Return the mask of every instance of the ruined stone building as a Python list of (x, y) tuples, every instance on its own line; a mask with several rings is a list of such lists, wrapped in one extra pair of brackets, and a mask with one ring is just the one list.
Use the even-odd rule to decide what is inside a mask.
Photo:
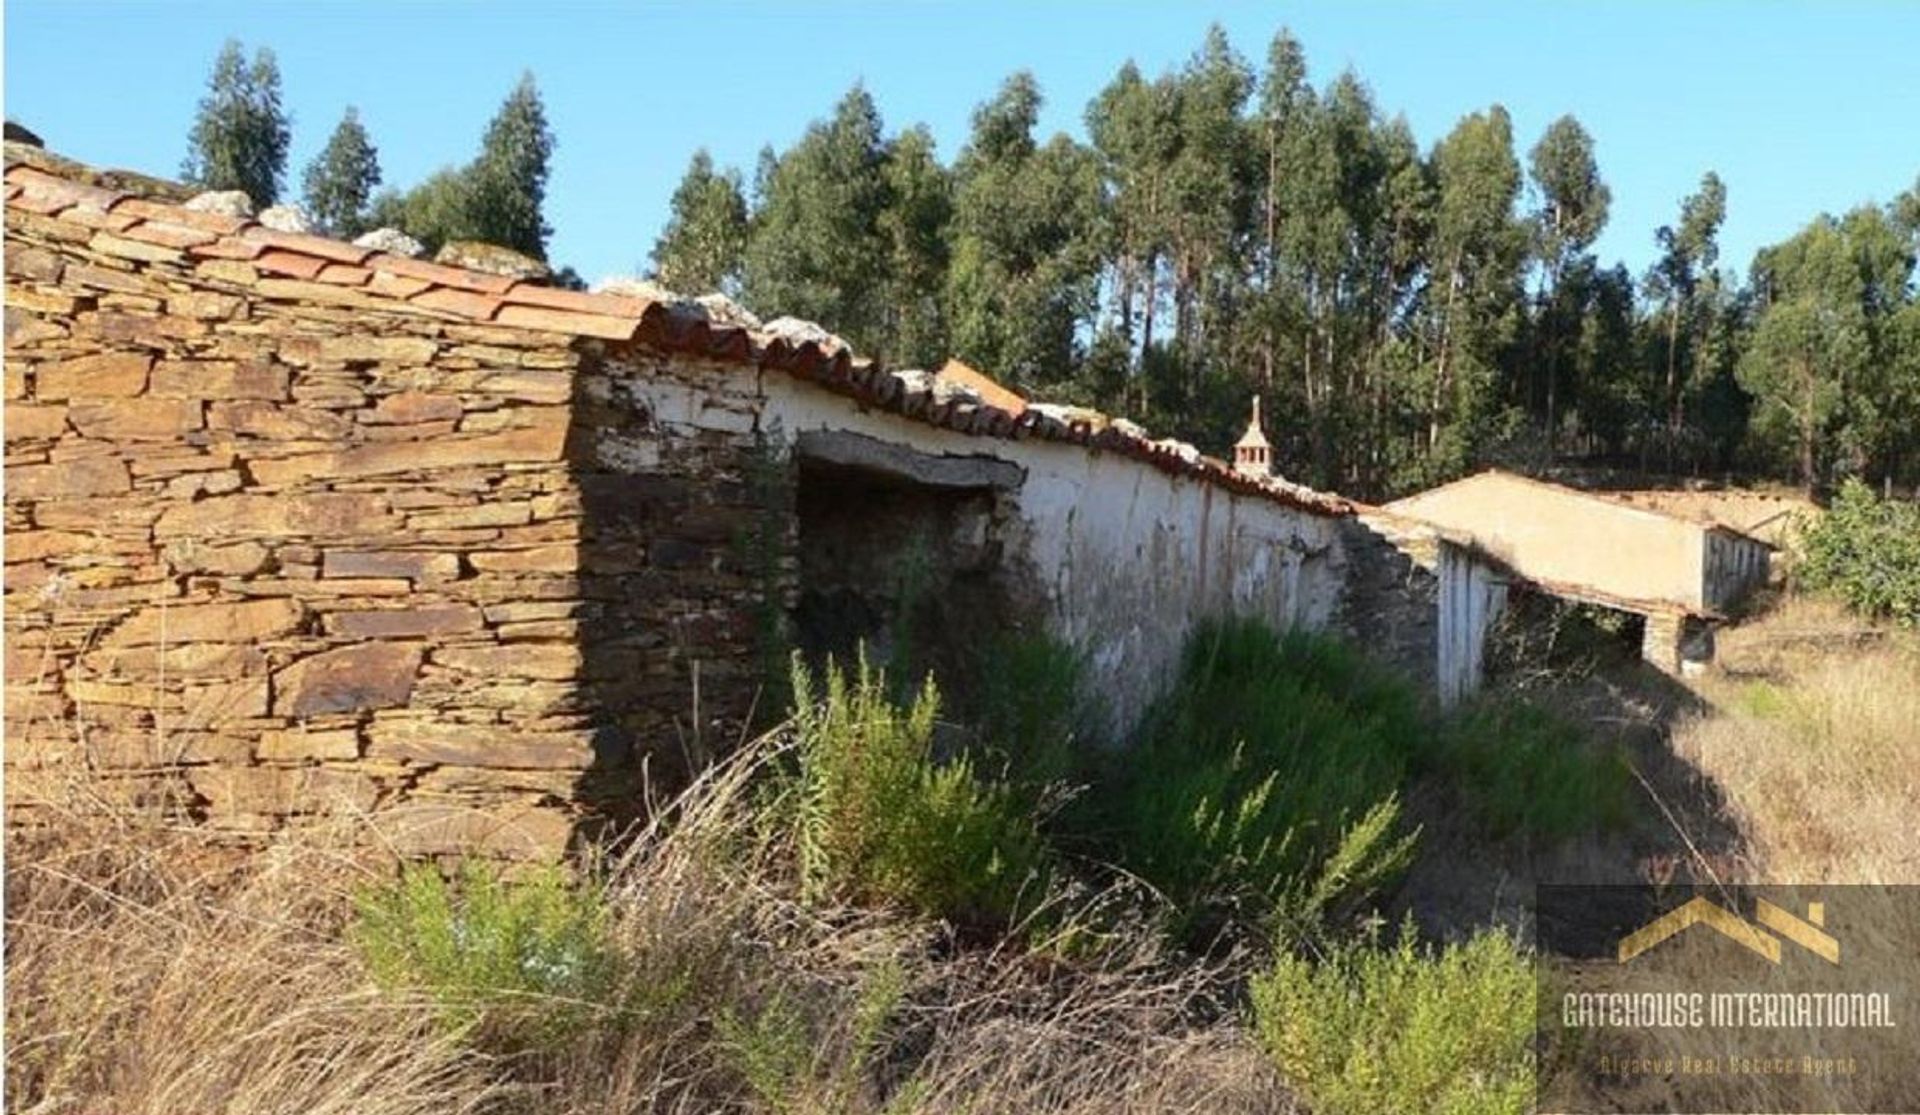
[(199, 822), (243, 834), (268, 832), (301, 818), (381, 808), (387, 837), (411, 852), (546, 856), (565, 846), (585, 819), (631, 815), (646, 777), (669, 784), (746, 732), (789, 640), (818, 655), (893, 639), (910, 611), (953, 646), (1008, 632), (1044, 633), (1077, 647), (1115, 735), (1124, 734), (1167, 679), (1194, 624), (1217, 614), (1351, 633), (1454, 698), (1473, 689), (1504, 574), (1468, 541), (1275, 478), (1256, 416), (1232, 466), (1103, 414), (1026, 400), (965, 365), (896, 373), (858, 358), (820, 328), (784, 319), (763, 325), (723, 299), (684, 300), (656, 290), (590, 293), (314, 236), (191, 207), (149, 181), (102, 175), (9, 145), (6, 174), (5, 752), (8, 800), (25, 808), (81, 774), (96, 793), (164, 802)]
[(1348, 615), (1347, 501), (1232, 468), (1105, 416), (1001, 396), (993, 406), (963, 372), (890, 374), (814, 328), (725, 319), (718, 304), (575, 292), (324, 239), (132, 194), (10, 150), (6, 181), (6, 700), (8, 793), (17, 803), (77, 769), (128, 796), (165, 797), (209, 825), (264, 832), (300, 815), (404, 805), (406, 847), (535, 855), (568, 839), (576, 806), (634, 801), (643, 764), (662, 777), (738, 739), (766, 677), (767, 630), (780, 622), (829, 651), (886, 636), (905, 569), (916, 570), (954, 639), (1006, 627), (1046, 631), (1085, 650), (1091, 682), (1123, 730), (1166, 677), (1193, 622), (1219, 612), (1258, 615), (1280, 626), (1332, 627)]

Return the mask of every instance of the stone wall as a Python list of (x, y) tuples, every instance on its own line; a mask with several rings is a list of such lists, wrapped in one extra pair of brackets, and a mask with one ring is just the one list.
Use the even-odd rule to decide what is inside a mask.
[(752, 695), (750, 596), (761, 588), (737, 556), (736, 539), (755, 524), (740, 432), (693, 426), (628, 405), (624, 380), (663, 374), (663, 365), (559, 333), (468, 324), (317, 282), (276, 277), (243, 260), (208, 258), (9, 208), (6, 262), (6, 753), (8, 799), (29, 809), (77, 773), (126, 797), (163, 801), (189, 818), (241, 833), (266, 832), (297, 818), (411, 804), (387, 823), (390, 837), (409, 850), (547, 854), (570, 838), (584, 805), (634, 802), (635, 770), (651, 749), (675, 766), (707, 741), (736, 734)]

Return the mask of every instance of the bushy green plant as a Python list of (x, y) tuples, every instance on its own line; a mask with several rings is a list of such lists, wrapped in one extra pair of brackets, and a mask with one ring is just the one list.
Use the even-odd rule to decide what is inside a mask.
[(1799, 572), (1807, 588), (1834, 593), (1853, 609), (1875, 618), (1886, 618), (1904, 626), (1920, 626), (1920, 503), (1878, 499), (1866, 485), (1852, 478), (1843, 485), (1826, 514), (1803, 530), (1804, 556)]
[(1525, 1111), (1532, 1095), (1534, 977), (1527, 957), (1506, 933), (1491, 930), (1436, 951), (1418, 946), (1409, 922), (1390, 946), (1372, 937), (1336, 946), (1316, 961), (1286, 951), (1250, 982), (1256, 1035), (1317, 1115), (1376, 1115), (1381, 1112), (1474, 1115)]
[(548, 1047), (581, 1030), (600, 1012), (615, 981), (617, 958), (605, 937), (606, 910), (597, 890), (549, 867), (510, 880), (487, 863), (469, 860), (452, 881), (431, 864), (409, 864), (397, 878), (367, 887), (357, 895), (350, 937), (373, 979), (386, 989), (430, 996), (450, 1028), (486, 1047), (513, 1050)]
[(1631, 772), (1618, 746), (1592, 738), (1584, 728), (1540, 705), (1516, 697), (1502, 696), (1480, 700), (1455, 713), (1440, 731), (1438, 746), (1428, 754), (1451, 784), (1455, 785), (1481, 820), (1497, 836), (1521, 834), (1552, 841), (1615, 827), (1627, 821), (1632, 790)]
[(793, 812), (803, 889), (806, 896), (898, 905), (967, 925), (1005, 924), (1015, 913), (1024, 895), (1038, 891), (1045, 850), (1031, 819), (1003, 783), (980, 777), (968, 756), (937, 763), (932, 744), (941, 698), (930, 678), (904, 709), (890, 698), (886, 676), (861, 659), (851, 677), (829, 662), (823, 693), (816, 696), (812, 679), (796, 657), (793, 669), (798, 768), (782, 799)]
[[(886, 962), (866, 975), (844, 1014), (845, 1041), (825, 1041), (815, 1031), (817, 1022), (796, 998), (778, 989), (762, 1004), (751, 1010), (728, 1009), (717, 1019), (716, 1030), (722, 1047), (756, 1099), (773, 1113), (854, 1111), (876, 1059), (884, 1049), (888, 1023), (905, 996), (905, 977), (897, 963)], [(902, 1094), (908, 1102), (916, 1095), (910, 1086)]]
[(983, 764), (1029, 798), (1037, 799), (1072, 776), (1090, 715), (1083, 689), (1083, 662), (1080, 653), (1068, 644), (1043, 635), (1018, 635), (997, 639), (982, 649), (974, 671), (973, 698), (962, 712), (977, 731)]
[(1255, 621), (1229, 621), (1206, 624), (1189, 641), (1178, 676), (1167, 694), (1148, 711), (1139, 743), (1118, 760), (1094, 807), (1119, 841), (1122, 865), (1162, 891), (1174, 903), (1184, 936), (1210, 931), (1226, 920), (1310, 920), (1340, 896), (1375, 888), (1405, 865), (1411, 842), (1396, 835), (1397, 793), (1419, 732), (1417, 702), (1409, 686), (1375, 669), (1355, 652), (1324, 636), (1296, 633), (1281, 637)]

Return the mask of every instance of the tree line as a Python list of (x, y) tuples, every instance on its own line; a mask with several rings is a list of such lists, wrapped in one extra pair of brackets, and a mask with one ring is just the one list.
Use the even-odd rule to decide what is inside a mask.
[[(529, 73), (511, 90), (482, 136), (479, 152), (470, 163), (440, 170), (409, 191), (389, 189), (376, 193), (383, 180), (377, 149), (354, 107), (348, 106), (320, 154), (305, 168), (300, 185), (307, 215), (319, 231), (348, 239), (377, 227), (401, 228), (433, 250), (451, 240), (476, 240), (507, 247), (544, 261), (551, 229), (542, 216), (554, 140), (536, 84)], [(186, 182), (210, 190), (242, 190), (262, 209), (279, 203), (285, 189), (292, 124), (282, 102), (280, 72), (273, 51), (261, 47), (249, 61), (240, 42), (227, 41), (216, 60), (189, 135), (189, 151), (181, 171)]]
[[(1819, 217), (1736, 273), (1719, 258), (1728, 189), (1710, 170), (1653, 237), (1659, 255), (1642, 275), (1594, 254), (1612, 203), (1589, 132), (1571, 115), (1556, 120), (1524, 150), (1502, 105), (1469, 114), (1428, 147), (1349, 70), (1316, 87), (1301, 43), (1282, 29), (1257, 71), (1216, 26), (1185, 63), (1153, 78), (1128, 61), (1084, 109), (1085, 139), (1036, 132), (1043, 94), (1031, 73), (1016, 73), (974, 111), (965, 145), (945, 161), (924, 125), (889, 133), (873, 96), (858, 83), (788, 149), (763, 149), (750, 178), (695, 151), (651, 255), (654, 278), (685, 292), (725, 291), (760, 313), (812, 318), (894, 367), (933, 366), (953, 355), (1039, 397), (1100, 407), (1219, 452), (1244, 423), (1249, 393), (1264, 394), (1282, 471), (1299, 480), (1377, 499), (1419, 488), (1491, 461), (1536, 470), (1574, 459), (1669, 473), (1771, 475), (1821, 489), (1847, 476), (1906, 486), (1920, 480), (1920, 308), (1913, 283), (1920, 240), (1920, 183), (1890, 202)], [(553, 139), (528, 77), (489, 127), (475, 162), (375, 198), (377, 158), (351, 110), (306, 178), (308, 205), (331, 230), (390, 223), (426, 240), (483, 238), (543, 257), (548, 229), (540, 214)], [(232, 46), (216, 68), (213, 92), (233, 88), (243, 108), (278, 88)], [(196, 130), (189, 176), (238, 175), (263, 162), (202, 141), (211, 95)], [(286, 142), (251, 108), (223, 113), (262, 150)]]

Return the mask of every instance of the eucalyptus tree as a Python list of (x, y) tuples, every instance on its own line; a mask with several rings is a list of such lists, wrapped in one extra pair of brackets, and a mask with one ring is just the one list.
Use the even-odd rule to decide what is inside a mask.
[(888, 248), (886, 291), (884, 305), (887, 353), (894, 362), (931, 367), (947, 356), (947, 336), (942, 298), (950, 260), (950, 235), (953, 212), (953, 189), (950, 175), (938, 160), (934, 139), (925, 125), (902, 132), (888, 147), (884, 169), (889, 201), (879, 220)]
[(707, 149), (697, 150), (671, 198), (669, 220), (651, 253), (657, 279), (670, 289), (694, 294), (716, 291), (734, 293), (738, 288), (748, 230), (748, 211), (738, 171), (717, 170)]
[(1467, 465), (1489, 415), (1497, 357), (1513, 334), (1526, 234), (1513, 214), (1520, 187), (1520, 168), (1513, 150), (1510, 116), (1501, 105), (1467, 116), (1437, 145), (1431, 159), (1437, 190), (1428, 313), (1432, 365), (1427, 410), (1427, 466), (1444, 474)]
[(1690, 382), (1690, 357), (1682, 358), (1683, 342), (1690, 342), (1697, 329), (1700, 305), (1698, 296), (1703, 278), (1712, 273), (1718, 259), (1717, 235), (1725, 216), (1726, 190), (1718, 175), (1710, 171), (1703, 176), (1699, 190), (1682, 201), (1678, 225), (1661, 227), (1655, 235), (1662, 254), (1649, 272), (1645, 283), (1649, 296), (1660, 303), (1665, 324), (1664, 351), (1664, 401), (1667, 412), (1669, 464), (1685, 423), (1685, 401)]
[(279, 66), (271, 49), (258, 48), (249, 63), (239, 42), (229, 39), (218, 54), (189, 136), (189, 151), (182, 168), (183, 178), (204, 190), (242, 190), (259, 207), (271, 206), (278, 201), (286, 169), (291, 134), (289, 118), (282, 105)]
[(1529, 169), (1536, 205), (1530, 216), (1533, 252), (1540, 265), (1540, 289), (1536, 299), (1535, 330), (1543, 387), (1547, 451), (1550, 457), (1555, 450), (1559, 421), (1559, 375), (1562, 352), (1576, 335), (1585, 312), (1579, 296), (1591, 288), (1586, 284), (1568, 284), (1568, 271), (1580, 261), (1606, 224), (1612, 193), (1600, 177), (1591, 136), (1570, 114), (1551, 123), (1529, 154)]
[(303, 179), (303, 193), (309, 214), (320, 228), (334, 235), (351, 238), (367, 230), (368, 206), (382, 177), (376, 148), (353, 107), (348, 107), (325, 147), (306, 169)]
[(889, 240), (881, 221), (888, 207), (887, 152), (879, 110), (868, 91), (858, 83), (843, 96), (828, 119), (814, 122), (794, 147), (763, 164), (756, 183), (759, 201), (745, 255), (743, 293), (748, 303), (766, 315), (793, 315), (818, 321), (868, 352), (880, 352), (885, 335)]
[(1092, 317), (1097, 296), (1100, 171), (1094, 154), (1061, 134), (1040, 146), (1033, 136), (1042, 97), (1031, 75), (1023, 72), (1008, 79), (995, 96), (974, 112), (970, 139), (955, 163), (952, 261), (946, 285), (946, 316), (954, 348), (962, 359), (1029, 388), (1063, 384), (1077, 372), (1079, 331)]

